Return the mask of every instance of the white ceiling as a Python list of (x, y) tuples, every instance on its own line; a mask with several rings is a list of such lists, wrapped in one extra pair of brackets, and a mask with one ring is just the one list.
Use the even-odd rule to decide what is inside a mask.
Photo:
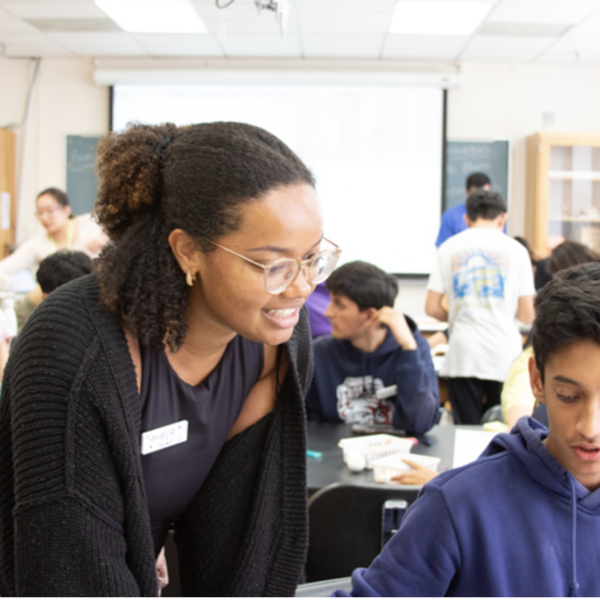
[(208, 28), (208, 34), (133, 34), (124, 32), (90, 0), (22, 0), (0, 1), (0, 54), (9, 57), (197, 57), (246, 58), (253, 57), (309, 59), (318, 58), (346, 58), (376, 60), (445, 61), (452, 63), (501, 61), (513, 63), (600, 64), (600, 0), (469, 0), (475, 2), (486, 1), (495, 5), (476, 32), (470, 36), (416, 36), (394, 35), (387, 32), (396, 0), (292, 0), (287, 36), (282, 39), (273, 13), (267, 11), (257, 14), (253, 0), (236, 0), (226, 9), (217, 9), (214, 0), (190, 0)]

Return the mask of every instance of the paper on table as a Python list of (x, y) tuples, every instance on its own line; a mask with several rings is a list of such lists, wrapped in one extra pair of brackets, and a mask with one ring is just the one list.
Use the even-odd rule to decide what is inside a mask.
[(470, 430), (457, 428), (455, 434), (453, 468), (462, 466), (476, 460), (485, 449), (489, 443), (498, 433), (480, 430)]

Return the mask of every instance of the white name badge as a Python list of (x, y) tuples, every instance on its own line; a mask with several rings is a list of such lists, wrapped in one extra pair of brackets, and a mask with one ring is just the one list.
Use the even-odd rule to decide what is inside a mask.
[(144, 455), (158, 451), (187, 441), (188, 435), (188, 420), (183, 420), (178, 422), (142, 433), (141, 454)]

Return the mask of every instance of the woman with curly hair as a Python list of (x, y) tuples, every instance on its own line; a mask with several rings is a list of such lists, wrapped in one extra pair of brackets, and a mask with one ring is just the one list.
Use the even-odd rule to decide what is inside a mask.
[(307, 540), (304, 395), (312, 376), (312, 356), (304, 300), (334, 268), (340, 250), (325, 240), (312, 175), (296, 155), (278, 139), (260, 128), (238, 123), (212, 123), (185, 127), (136, 125), (100, 141), (98, 166), (101, 183), (95, 211), (110, 240), (96, 265), (94, 274), (60, 288), (41, 305), (21, 333), (5, 373), (0, 410), (0, 595), (156, 596), (155, 564), (169, 529), (174, 527), (183, 595), (234, 596), (293, 595), (304, 560)]

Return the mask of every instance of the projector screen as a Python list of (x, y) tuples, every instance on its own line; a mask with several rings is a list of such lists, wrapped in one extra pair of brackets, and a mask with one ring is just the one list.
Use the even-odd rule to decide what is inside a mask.
[(301, 157), (316, 177), (318, 194), (323, 207), (324, 235), (343, 248), (341, 263), (359, 259), (371, 262), (389, 272), (409, 275), (430, 273), (435, 253), (434, 243), (440, 223), (442, 187), (443, 114), (443, 90), (437, 88), (344, 86), (276, 85), (115, 85), (113, 92), (113, 131), (121, 130), (131, 121), (153, 124), (169, 121), (179, 125), (218, 121), (241, 121), (262, 127), (276, 135)]

